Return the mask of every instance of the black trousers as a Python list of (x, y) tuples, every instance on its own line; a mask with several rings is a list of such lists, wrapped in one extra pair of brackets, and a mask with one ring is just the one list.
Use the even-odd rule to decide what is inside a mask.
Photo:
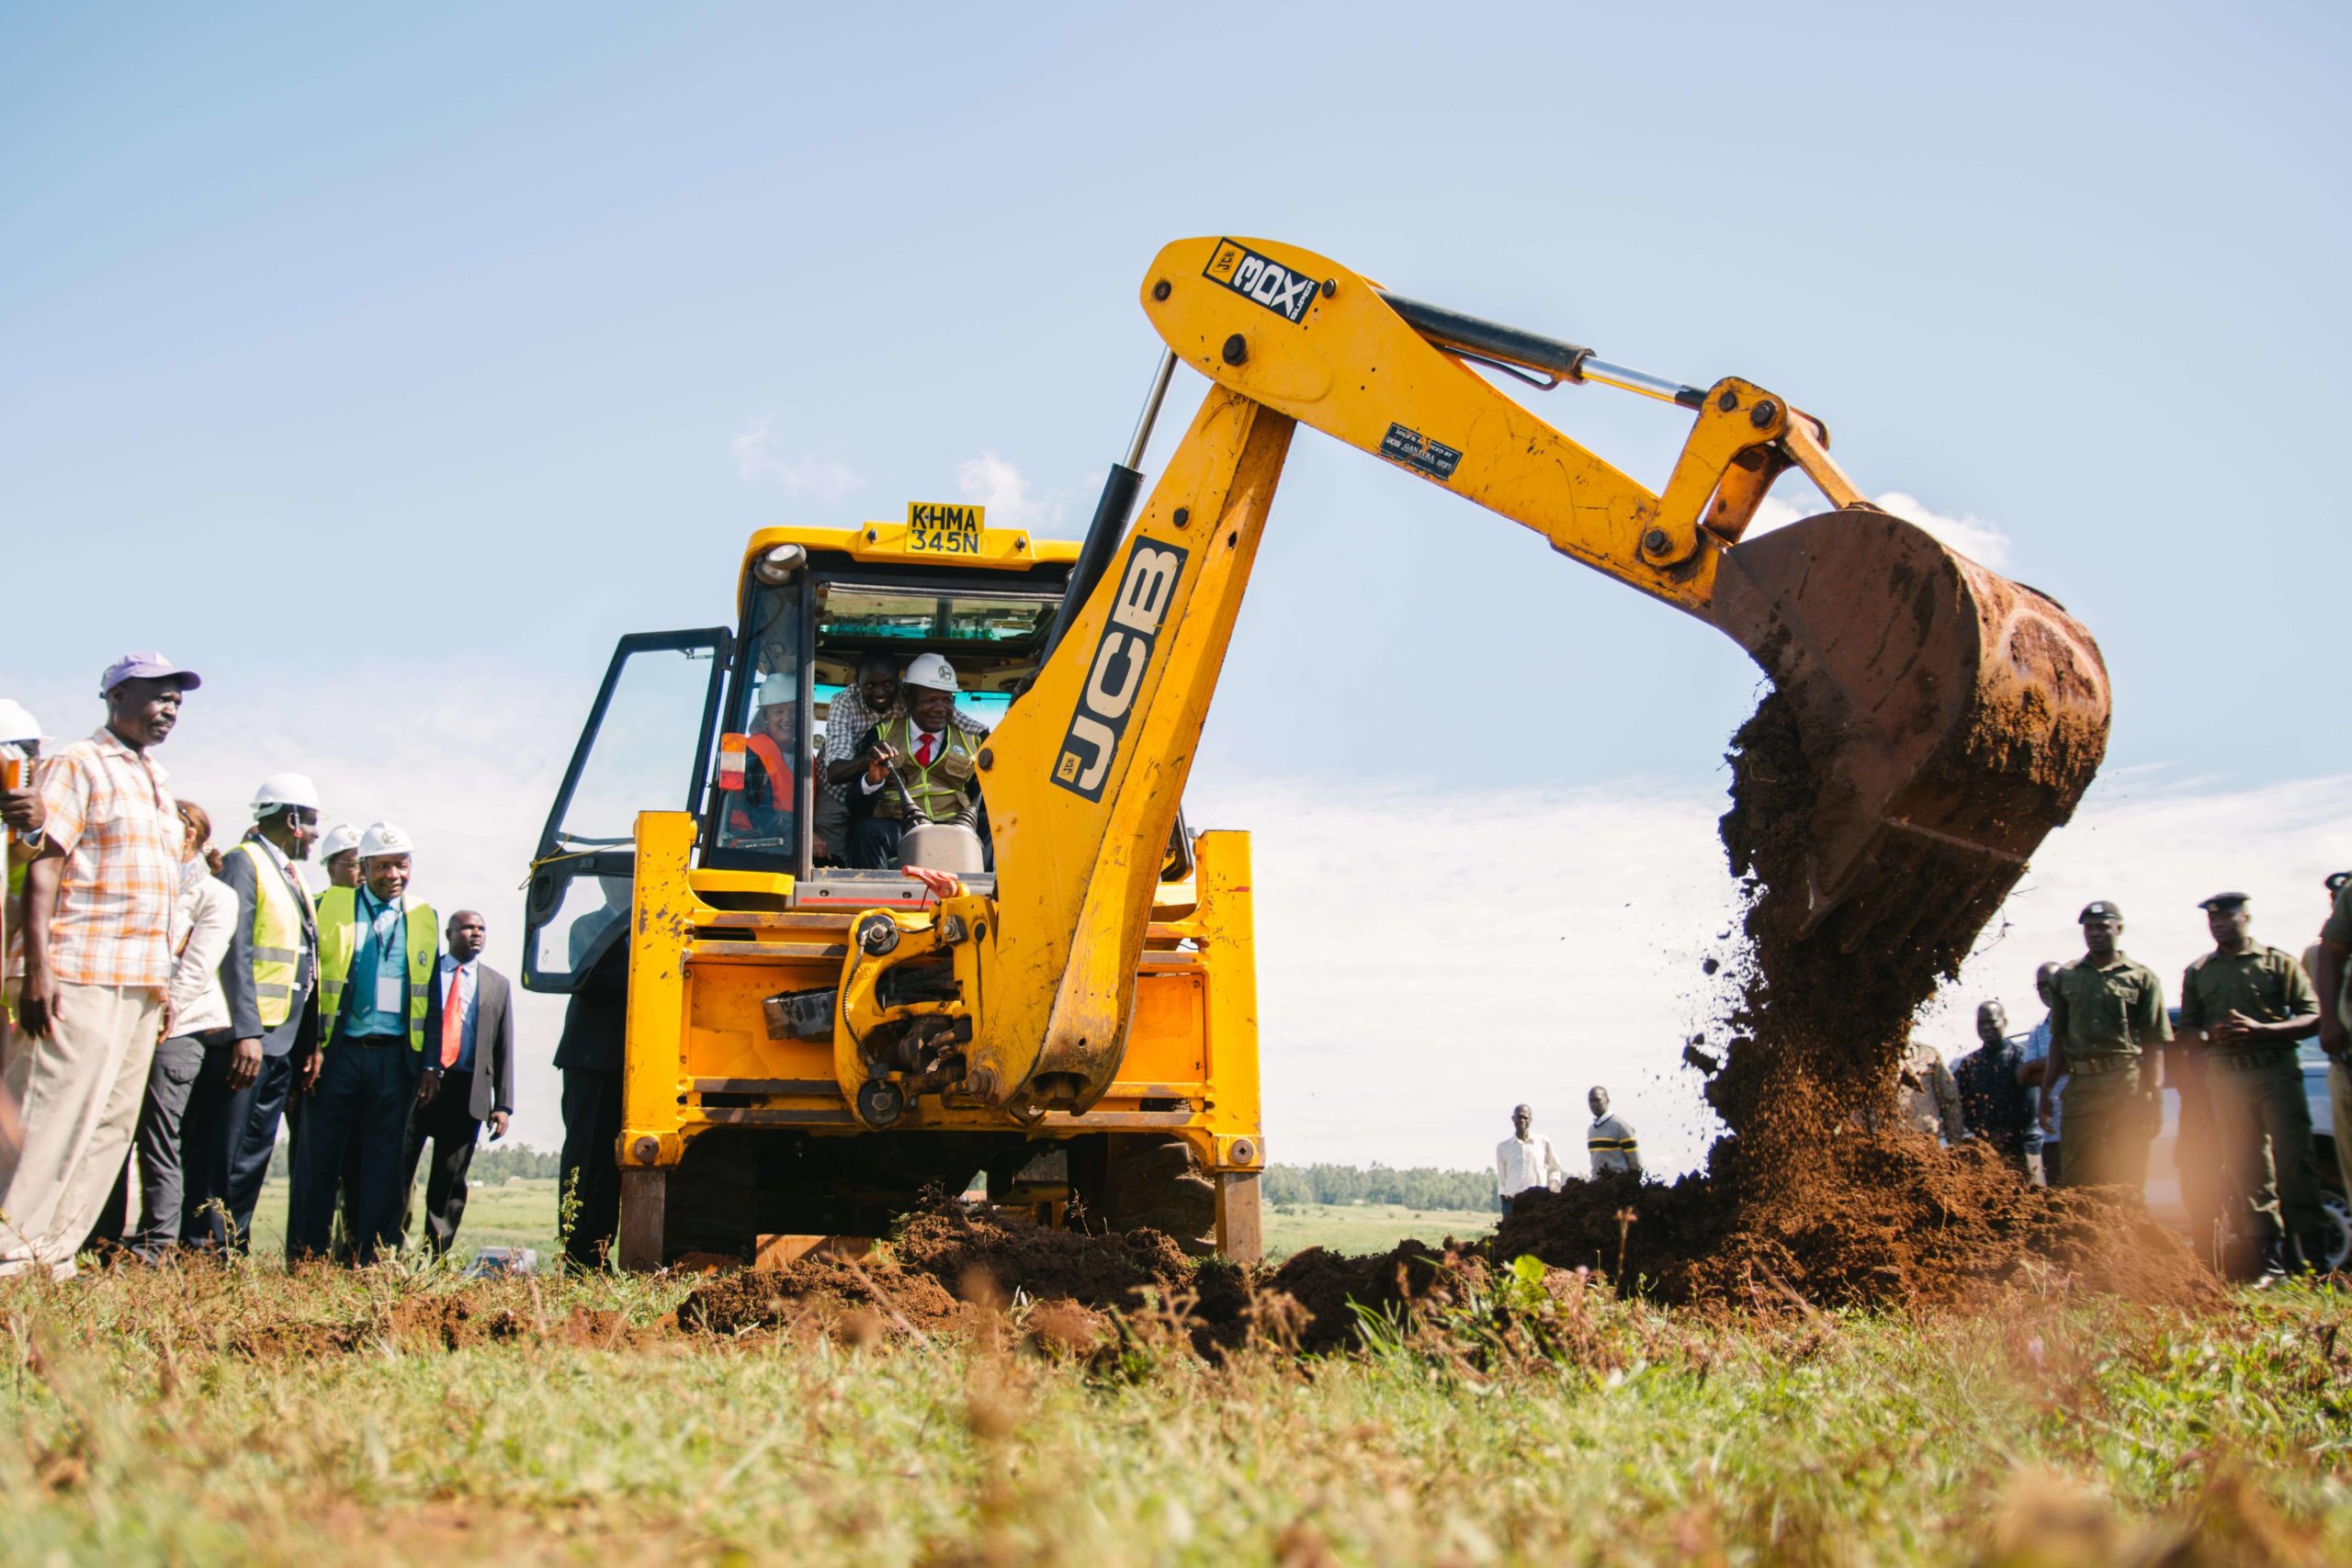
[(565, 1237), (566, 1258), (575, 1266), (602, 1269), (616, 1235), (619, 1217), (619, 1179), (616, 1147), (622, 1122), (622, 1073), (619, 1069), (562, 1068), (561, 1112), (565, 1130), (560, 1158), (560, 1204), (573, 1205), (574, 1213)]
[(209, 1044), (182, 1122), (184, 1186), (182, 1235), (185, 1242), (243, 1253), (294, 1077), (291, 1054), (265, 1058), (254, 1083), (233, 1091), (226, 1081), (235, 1042), (222, 1037)]
[(903, 819), (868, 816), (852, 818), (849, 828), (848, 860), (854, 869), (888, 870), (897, 868), (900, 842), (905, 828)]
[(415, 1174), (428, 1143), (432, 1147), (432, 1161), (427, 1168), (423, 1225), (424, 1243), (435, 1257), (446, 1254), (455, 1239), (468, 1199), (467, 1175), (477, 1144), (481, 1122), (470, 1114), (473, 1073), (450, 1071), (446, 1073), (431, 1104), (412, 1108), (406, 1138), (404, 1203), (413, 1209)]
[(348, 1150), (356, 1145), (359, 1177), (352, 1190), (354, 1260), (365, 1264), (397, 1250), (405, 1209), (406, 1131), (415, 1091), (415, 1075), (406, 1037), (390, 1037), (379, 1045), (338, 1036), (328, 1047), (314, 1097), (305, 1111), (300, 1151), (293, 1176), (288, 1241), (288, 1261), (329, 1254), (338, 1184)]

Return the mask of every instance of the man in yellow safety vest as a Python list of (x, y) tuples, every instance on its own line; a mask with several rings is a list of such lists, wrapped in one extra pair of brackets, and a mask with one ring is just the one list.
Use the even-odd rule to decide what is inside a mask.
[(255, 825), (224, 858), (220, 875), (237, 897), (238, 913), (220, 970), (221, 992), (230, 1012), (228, 1039), (207, 1050), (183, 1120), (183, 1241), (243, 1253), (299, 1065), (311, 1056), (318, 1034), (314, 994), (318, 948), (315, 912), (296, 866), (308, 859), (319, 835), (320, 801), (313, 781), (302, 773), (280, 773), (265, 779), (251, 801)]
[(306, 1073), (301, 1090), (311, 1096), (293, 1175), (288, 1243), (288, 1260), (327, 1255), (337, 1190), (348, 1147), (357, 1145), (357, 1182), (347, 1198), (354, 1222), (354, 1258), (362, 1265), (397, 1248), (405, 1210), (405, 1133), (424, 1058), (425, 1024), (440, 952), (438, 919), (430, 905), (408, 897), (413, 847), (404, 829), (380, 821), (367, 829), (359, 847), (363, 884), (357, 888), (328, 887), (318, 902), (320, 1004), (322, 1046)]
[(859, 773), (850, 829), (849, 863), (863, 869), (891, 869), (899, 864), (899, 839), (913, 822), (952, 823), (976, 828), (979, 813), (975, 783), (979, 740), (954, 722), (958, 680), (953, 666), (943, 656), (926, 651), (911, 660), (900, 688), (903, 710), (885, 716), (865, 733), (854, 755)]

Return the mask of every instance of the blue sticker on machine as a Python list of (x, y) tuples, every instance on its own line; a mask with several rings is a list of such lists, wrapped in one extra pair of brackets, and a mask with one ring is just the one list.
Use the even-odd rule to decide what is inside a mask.
[(1303, 324), (1304, 317), (1318, 290), (1316, 281), (1229, 239), (1220, 239), (1203, 275), (1258, 303), (1295, 324)]
[(1149, 666), (1187, 558), (1186, 550), (1161, 541), (1139, 537), (1133, 546), (1052, 773), (1055, 784), (1089, 800), (1099, 802)]
[(1380, 456), (1442, 481), (1451, 481), (1463, 455), (1460, 450), (1432, 440), (1399, 423), (1391, 423), (1381, 444)]

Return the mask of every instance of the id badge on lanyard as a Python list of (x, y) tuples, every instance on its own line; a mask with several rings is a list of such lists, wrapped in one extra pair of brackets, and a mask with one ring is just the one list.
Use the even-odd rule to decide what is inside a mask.
[(405, 1007), (405, 956), (394, 943), (401, 931), (399, 912), (395, 908), (377, 917), (375, 935), (378, 950), (378, 964), (375, 992), (375, 1010), (397, 1016)]

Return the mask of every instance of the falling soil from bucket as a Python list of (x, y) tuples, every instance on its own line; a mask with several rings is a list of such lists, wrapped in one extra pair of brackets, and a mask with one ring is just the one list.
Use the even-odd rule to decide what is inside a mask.
[[(1956, 925), (1946, 916), (1925, 922), (1939, 934), (1923, 942), (1895, 936), (1847, 952), (1821, 933), (1807, 905), (1805, 874), (1822, 795), (1794, 707), (1774, 692), (1734, 738), (1732, 807), (1720, 823), (1723, 840), (1747, 893), (1745, 956), (1726, 972), (1737, 985), (1725, 1054), (1707, 1094), (1731, 1132), (1713, 1146), (1706, 1170), (1667, 1187), (1623, 1179), (1570, 1182), (1561, 1194), (1529, 1194), (1500, 1226), (1492, 1247), (1498, 1259), (1527, 1254), (1558, 1267), (1589, 1266), (1666, 1302), (1761, 1305), (1956, 1305), (2017, 1282), (2089, 1289), (2158, 1303), (2191, 1304), (2218, 1298), (2218, 1286), (2180, 1238), (2155, 1224), (2130, 1193), (2034, 1188), (1981, 1142), (1947, 1148), (1890, 1114), (1915, 1012), (1957, 968), (1990, 907)], [(1943, 886), (1927, 875), (1905, 886), (1905, 896), (1941, 913), (1956, 899), (1981, 897), (1982, 886)]]

